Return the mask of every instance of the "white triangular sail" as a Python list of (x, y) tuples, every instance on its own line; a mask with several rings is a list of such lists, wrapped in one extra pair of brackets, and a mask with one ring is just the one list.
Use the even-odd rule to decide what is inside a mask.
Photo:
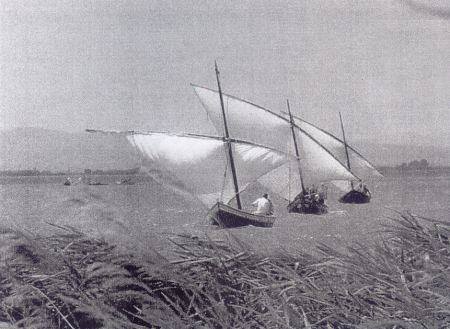
[(342, 180), (333, 180), (331, 183), (339, 189), (344, 192), (348, 192), (352, 190), (352, 184), (350, 181)]
[[(347, 160), (344, 142), (339, 138), (316, 126), (298, 117), (294, 117), (295, 124), (305, 131), (331, 152), (340, 162), (346, 164)], [(381, 178), (382, 174), (366, 159), (357, 151), (354, 148), (347, 144), (347, 148), (348, 152), (351, 170), (355, 175), (364, 180), (368, 180), (374, 178)]]
[[(128, 140), (139, 152), (143, 160), (143, 166), (148, 168), (147, 172), (159, 182), (195, 196), (206, 205), (210, 206), (219, 201), (228, 202), (236, 196), (228, 159), (227, 143), (221, 137), (186, 134), (174, 134), (155, 132), (140, 133), (136, 132), (125, 132), (124, 134)], [(280, 152), (245, 141), (231, 140), (238, 184), (240, 191), (263, 175), (286, 162), (287, 157)]]
[[(259, 106), (223, 93), (224, 104), (230, 135), (237, 138), (259, 143), (281, 151), (285, 153), (293, 153), (291, 142), (292, 136), (290, 122), (283, 117)], [(348, 180), (357, 179), (346, 167), (315, 139), (297, 126), (293, 126), (299, 142), (301, 164), (304, 175), (305, 184), (318, 184), (323, 181), (338, 180)], [(193, 85), (194, 89), (214, 126), (221, 134), (223, 127), (221, 113), (221, 107), (218, 92), (210, 89)], [(276, 192), (282, 188), (273, 185), (288, 184), (288, 176), (283, 176), (289, 166), (297, 169), (298, 164), (285, 164), (285, 169), (281, 168), (274, 172), (267, 175), (259, 181), (268, 188)], [(302, 189), (300, 184), (294, 190)]]
[[(290, 125), (283, 117), (275, 115), (271, 112), (251, 103), (247, 102), (223, 93), (224, 107), (228, 125), (229, 135), (237, 138), (254, 142), (287, 152), (288, 150), (288, 144), (292, 138)], [(221, 106), (218, 92), (210, 89), (193, 85), (194, 89), (207, 113), (209, 118), (220, 135), (224, 134), (223, 122)]]

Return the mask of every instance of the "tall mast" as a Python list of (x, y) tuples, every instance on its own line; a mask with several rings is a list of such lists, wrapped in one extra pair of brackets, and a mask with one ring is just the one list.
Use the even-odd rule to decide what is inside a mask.
[[(347, 166), (349, 171), (351, 170), (350, 161), (348, 151), (348, 146), (347, 146), (345, 134), (341, 112), (339, 112), (339, 113), (341, 128), (343, 136), (343, 140), (345, 148), (346, 157), (347, 161)], [(351, 186), (353, 189), (353, 182), (351, 182)]]
[(349, 156), (348, 151), (348, 147), (346, 141), (345, 133), (342, 119), (341, 112), (339, 112), (340, 121), (343, 137), (343, 141), (345, 146), (345, 150), (347, 162), (347, 166), (349, 170), (351, 170)]
[(300, 157), (298, 148), (296, 136), (294, 128), (294, 123), (292, 114), (290, 108), (289, 100), (287, 100), (287, 106), (290, 120), (290, 124), (293, 138), (296, 155), (298, 163), (298, 167), (301, 185), (302, 191), (304, 195), (305, 192), (305, 188), (303, 178), (300, 161)]
[(233, 156), (232, 147), (231, 143), (229, 139), (229, 135), (226, 117), (224, 106), (223, 97), (220, 82), (219, 75), (219, 71), (217, 66), (217, 62), (215, 60), (215, 68), (216, 76), (220, 98), (221, 107), (223, 116), (225, 138), (227, 145), (231, 169), (232, 173), (235, 192), (238, 209), (242, 209), (240, 197), (236, 172)]

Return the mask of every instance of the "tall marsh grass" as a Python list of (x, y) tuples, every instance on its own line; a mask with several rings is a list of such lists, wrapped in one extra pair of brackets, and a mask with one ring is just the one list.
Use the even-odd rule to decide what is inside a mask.
[(46, 239), (6, 230), (2, 231), (0, 282), (0, 327), (7, 324), (12, 328), (231, 328), (450, 328), (450, 224), (404, 214), (392, 219), (392, 224), (385, 227), (384, 240), (372, 248), (357, 244), (348, 247), (344, 253), (323, 245), (318, 245), (319, 255), (299, 254), (281, 254), (276, 257), (264, 257), (254, 253), (241, 243), (203, 240), (188, 236), (178, 236), (171, 239), (179, 258), (169, 263), (137, 260), (130, 255), (121, 254), (115, 248), (102, 241), (93, 240), (71, 228), (63, 227), (60, 233)]

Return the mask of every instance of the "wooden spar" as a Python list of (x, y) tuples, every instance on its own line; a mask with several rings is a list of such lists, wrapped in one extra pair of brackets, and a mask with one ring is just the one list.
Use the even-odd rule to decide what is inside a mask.
[(220, 83), (218, 66), (215, 60), (215, 69), (218, 88), (220, 99), (221, 106), (223, 117), (225, 136), (225, 138), (227, 145), (231, 169), (232, 173), (235, 192), (237, 204), (238, 209), (242, 209), (240, 197), (236, 172), (233, 156), (231, 141), (230, 142), (226, 117), (222, 92)]
[[(348, 148), (346, 140), (345, 134), (341, 112), (339, 112), (339, 113), (341, 128), (343, 136), (343, 140), (345, 148), (346, 157), (347, 161), (347, 167), (349, 171), (351, 170), (350, 161), (348, 152)], [(353, 183), (351, 180), (351, 186), (353, 190)]]
[(298, 167), (301, 185), (302, 191), (304, 195), (305, 193), (305, 188), (303, 178), (300, 161), (300, 157), (298, 148), (297, 141), (294, 128), (294, 123), (292, 114), (290, 108), (289, 100), (287, 100), (287, 105), (290, 121), (291, 128), (294, 144), (296, 155), (298, 163)]

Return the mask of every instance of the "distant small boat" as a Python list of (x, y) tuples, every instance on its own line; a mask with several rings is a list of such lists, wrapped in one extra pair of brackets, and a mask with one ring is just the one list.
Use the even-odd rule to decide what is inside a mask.
[(88, 185), (92, 185), (96, 186), (101, 185), (108, 185), (107, 183), (103, 183), (96, 181), (92, 181), (88, 182)]
[(73, 181), (72, 180), (70, 177), (67, 177), (64, 183), (63, 184), (63, 185), (68, 186), (75, 185), (79, 184), (82, 180), (82, 179), (80, 176), (77, 180)]
[[(355, 189), (353, 180), (350, 182), (351, 190), (340, 198), (338, 202), (345, 203), (353, 203), (358, 204), (369, 203), (371, 198), (371, 192), (360, 179)], [(343, 142), (344, 144), (347, 163), (347, 169), (351, 170), (349, 153), (348, 146), (346, 140), (342, 118), (340, 111), (339, 113), (340, 121), (343, 137)]]
[(129, 178), (126, 178), (119, 181), (116, 181), (116, 184), (119, 185), (133, 185), (136, 183)]

